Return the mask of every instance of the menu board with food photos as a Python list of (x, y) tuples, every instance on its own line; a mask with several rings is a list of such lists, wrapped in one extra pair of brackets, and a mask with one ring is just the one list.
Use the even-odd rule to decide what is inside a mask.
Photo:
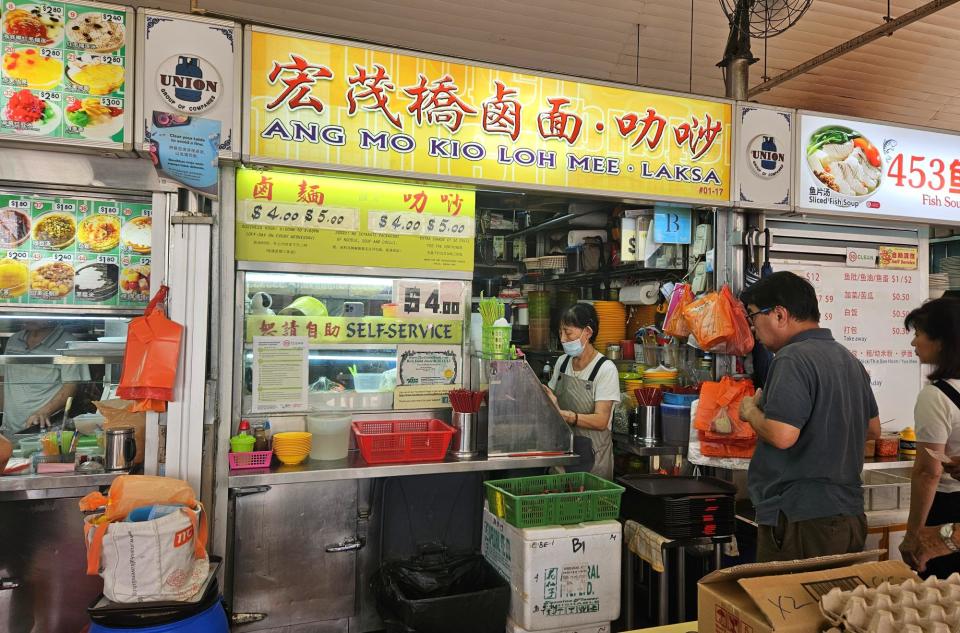
[(132, 9), (95, 3), (16, 0), (1, 0), (0, 25), (2, 29), (2, 65), (0, 69), (0, 137), (6, 135), (46, 141), (61, 139), (80, 144), (110, 147), (130, 139), (127, 123), (133, 120), (128, 111), (133, 105), (126, 97), (132, 64)]
[(152, 221), (150, 205), (112, 200), (63, 198), (45, 198), (0, 194), (0, 304), (103, 306), (123, 308), (142, 308), (149, 301)]

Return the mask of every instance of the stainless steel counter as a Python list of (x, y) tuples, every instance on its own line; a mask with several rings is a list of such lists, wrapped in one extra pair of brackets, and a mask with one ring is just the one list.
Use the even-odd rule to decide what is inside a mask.
[(117, 476), (124, 473), (118, 472), (107, 474), (62, 474), (18, 475), (4, 476), (0, 477), (0, 502), (22, 502), (78, 498), (96, 490), (100, 487), (110, 485)]
[(884, 470), (902, 468), (912, 469), (914, 462), (912, 458), (908, 459), (899, 455), (898, 457), (891, 457), (887, 458), (883, 457), (869, 457), (865, 459), (863, 470)]
[(467, 460), (456, 460), (449, 457), (441, 462), (406, 464), (368, 465), (356, 451), (352, 451), (346, 459), (333, 461), (311, 461), (295, 466), (283, 466), (273, 469), (232, 470), (228, 480), (230, 488), (250, 486), (328, 481), (448, 473), (455, 473), (550, 467), (573, 463), (578, 459), (576, 455), (478, 458)]

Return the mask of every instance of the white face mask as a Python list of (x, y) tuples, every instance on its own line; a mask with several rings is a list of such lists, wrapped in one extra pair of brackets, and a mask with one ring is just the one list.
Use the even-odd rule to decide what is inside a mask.
[(585, 348), (585, 344), (581, 339), (586, 330), (584, 329), (580, 337), (571, 341), (563, 341), (562, 344), (565, 354), (572, 358), (576, 358), (582, 355)]

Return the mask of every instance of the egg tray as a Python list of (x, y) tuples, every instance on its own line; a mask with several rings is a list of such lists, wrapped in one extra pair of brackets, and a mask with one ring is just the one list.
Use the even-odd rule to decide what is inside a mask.
[(835, 588), (820, 598), (820, 611), (830, 624), (824, 633), (960, 633), (960, 574), (955, 573), (945, 580), (930, 577), (923, 581), (910, 579), (898, 585), (885, 582), (873, 589), (862, 585), (848, 592)]

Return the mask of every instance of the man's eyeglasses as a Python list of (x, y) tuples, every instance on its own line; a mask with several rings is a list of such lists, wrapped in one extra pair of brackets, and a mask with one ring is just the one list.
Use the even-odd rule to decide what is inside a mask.
[(755, 315), (756, 316), (764, 314), (767, 314), (773, 310), (773, 308), (764, 308), (752, 313), (747, 314), (747, 318), (750, 323), (753, 324)]

